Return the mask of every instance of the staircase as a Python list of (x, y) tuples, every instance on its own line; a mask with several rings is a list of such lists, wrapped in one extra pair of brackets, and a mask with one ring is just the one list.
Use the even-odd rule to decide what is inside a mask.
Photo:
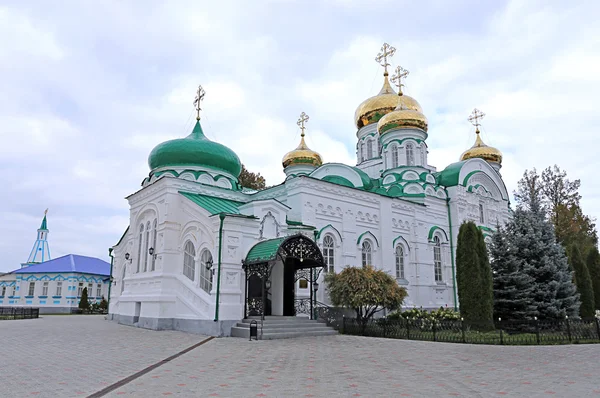
[[(315, 320), (311, 320), (307, 317), (285, 316), (266, 316), (262, 326), (262, 340), (276, 339), (280, 339), (309, 336), (317, 336), (334, 335), (338, 332), (324, 323)], [(250, 323), (255, 320), (258, 325), (258, 339), (261, 339), (261, 322), (260, 317), (251, 317), (238, 322), (231, 330), (231, 336), (236, 337), (249, 338), (250, 328)]]

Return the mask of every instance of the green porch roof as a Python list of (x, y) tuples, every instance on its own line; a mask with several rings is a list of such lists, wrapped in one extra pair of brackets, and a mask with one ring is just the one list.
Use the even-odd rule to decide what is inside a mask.
[(270, 261), (275, 259), (278, 251), (282, 243), (287, 237), (279, 237), (281, 238), (276, 238), (259, 242), (251, 248), (246, 257), (245, 263), (257, 263)]
[(179, 193), (190, 200), (206, 210), (212, 215), (223, 213), (230, 214), (240, 214), (239, 210), (239, 206), (243, 205), (244, 203), (231, 200), (227, 199), (219, 198), (198, 194), (179, 191)]

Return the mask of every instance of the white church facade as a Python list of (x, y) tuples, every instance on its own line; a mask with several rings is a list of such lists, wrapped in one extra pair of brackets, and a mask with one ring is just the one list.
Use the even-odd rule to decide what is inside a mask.
[(304, 139), (307, 117), (303, 112), (298, 123), (302, 132), (300, 146), (283, 157), (285, 181), (278, 185), (259, 191), (242, 188), (238, 180), (242, 165), (236, 154), (225, 146), (207, 139), (201, 129), (199, 105), (205, 93), (199, 88), (197, 99), (198, 120), (189, 136), (159, 144), (149, 155), (150, 175), (143, 181), (141, 189), (127, 197), (130, 208), (130, 226), (117, 244), (111, 249), (112, 271), (109, 317), (121, 323), (153, 329), (175, 329), (218, 336), (230, 334), (231, 327), (245, 317), (258, 314), (299, 315), (309, 298), (312, 305), (329, 305), (326, 288), (322, 280), (325, 272), (339, 272), (346, 266), (372, 265), (389, 273), (408, 291), (405, 307), (457, 307), (455, 280), (455, 253), (458, 230), (463, 221), (474, 221), (486, 235), (508, 219), (509, 197), (500, 173), (502, 157), (501, 152), (482, 143), (478, 127), (482, 114), (475, 110), (472, 119), (477, 128), (477, 141), (459, 160), (440, 171), (428, 163), (428, 123), (421, 107), (415, 99), (403, 93), (401, 81), (408, 73), (399, 66), (391, 79), (399, 84), (395, 91), (388, 80), (388, 59), (395, 49), (385, 44), (379, 57), (385, 70), (382, 91), (361, 103), (356, 111), (357, 165), (323, 163), (319, 154), (306, 146)]

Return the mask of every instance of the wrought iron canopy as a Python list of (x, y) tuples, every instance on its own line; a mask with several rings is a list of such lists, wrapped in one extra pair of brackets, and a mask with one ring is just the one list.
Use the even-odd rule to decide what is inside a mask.
[(292, 259), (297, 260), (298, 264), (297, 268), (304, 268), (325, 267), (323, 256), (319, 248), (313, 240), (301, 234), (296, 234), (290, 236), (262, 241), (258, 243), (250, 249), (246, 258), (243, 262), (244, 268), (258, 264), (263, 264), (280, 258), (281, 260)]

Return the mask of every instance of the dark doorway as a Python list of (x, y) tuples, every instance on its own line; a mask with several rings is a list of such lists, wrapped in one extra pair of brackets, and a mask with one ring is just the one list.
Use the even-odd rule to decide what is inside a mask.
[(294, 261), (291, 259), (287, 259), (284, 263), (283, 288), (283, 316), (295, 316), (295, 273), (296, 271)]
[[(250, 304), (250, 308), (247, 315), (251, 316), (260, 315), (262, 312), (260, 308), (262, 304), (263, 291), (262, 288), (262, 278), (256, 275), (254, 275), (248, 278), (248, 288), (247, 297)], [(265, 315), (271, 315), (271, 301), (270, 292), (265, 289), (265, 296), (266, 302)]]

